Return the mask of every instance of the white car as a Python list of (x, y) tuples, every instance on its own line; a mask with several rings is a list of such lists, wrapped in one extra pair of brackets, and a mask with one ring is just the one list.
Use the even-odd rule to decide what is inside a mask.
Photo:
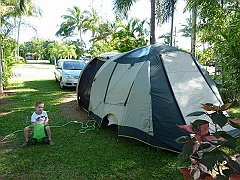
[(57, 64), (56, 64), (54, 73), (56, 82), (59, 82), (61, 88), (70, 87), (76, 87), (78, 82), (79, 76), (82, 70), (85, 66), (86, 64), (84, 61), (80, 60), (65, 59), (62, 59), (58, 60)]

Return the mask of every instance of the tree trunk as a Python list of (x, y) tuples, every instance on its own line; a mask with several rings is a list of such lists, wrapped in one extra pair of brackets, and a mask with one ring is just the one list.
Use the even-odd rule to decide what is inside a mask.
[(156, 0), (151, 0), (151, 13), (150, 28), (151, 28), (150, 31), (150, 44), (154, 44), (156, 43), (155, 30), (155, 25), (156, 17), (155, 19), (156, 4)]
[(192, 26), (191, 41), (191, 53), (194, 58), (195, 58), (196, 54), (195, 52), (196, 42), (196, 26), (197, 16), (197, 12), (196, 7), (193, 7), (192, 12)]
[(81, 28), (79, 31), (79, 35), (81, 43), (83, 43), (82, 34)]
[(57, 64), (57, 60), (55, 55), (54, 57), (54, 64), (56, 67)]
[(171, 14), (172, 12), (171, 22), (171, 26), (170, 39), (170, 46), (174, 45), (173, 44), (173, 30), (174, 16), (174, 5), (172, 2), (172, 10)]
[(2, 48), (0, 44), (0, 94), (3, 94), (4, 90), (3, 92), (3, 88), (2, 77), (3, 68), (2, 64), (3, 66), (2, 61)]
[(20, 33), (21, 21), (21, 17), (20, 17), (18, 22), (17, 23), (17, 37), (16, 42), (17, 40), (17, 56), (19, 56), (19, 43)]

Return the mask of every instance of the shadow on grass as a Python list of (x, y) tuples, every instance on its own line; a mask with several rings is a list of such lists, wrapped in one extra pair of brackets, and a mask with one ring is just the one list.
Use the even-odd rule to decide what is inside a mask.
[(49, 114), (49, 116), (53, 119), (57, 118), (62, 115), (60, 113), (59, 105), (61, 105), (61, 99), (63, 95), (74, 92), (74, 89), (60, 89), (57, 83), (53, 80), (41, 80), (37, 81), (27, 81), (22, 84), (21, 87), (13, 87), (9, 89), (15, 92), (7, 96), (1, 97), (1, 102), (12, 102), (10, 103), (4, 103), (6, 104), (1, 103), (1, 108), (8, 113), (0, 117), (1, 127), (0, 134), (5, 134), (12, 131), (17, 128), (23, 128), (23, 126), (27, 125), (30, 121), (31, 114), (35, 111), (35, 102), (40, 99), (45, 102), (45, 109)]

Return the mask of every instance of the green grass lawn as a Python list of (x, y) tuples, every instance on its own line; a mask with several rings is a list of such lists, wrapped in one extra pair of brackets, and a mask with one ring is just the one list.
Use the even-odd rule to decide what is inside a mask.
[[(12, 102), (0, 107), (11, 112), (0, 117), (0, 134), (1, 140), (8, 135), (11, 135), (0, 143), (0, 179), (88, 179), (105, 179), (129, 179), (148, 180), (155, 179), (174, 180), (183, 179), (178, 169), (181, 165), (177, 160), (177, 154), (167, 151), (157, 149), (135, 140), (121, 137), (117, 137), (117, 127), (103, 127), (99, 128), (96, 124), (94, 130), (91, 126), (85, 133), (80, 133), (81, 128), (81, 124), (73, 122), (61, 127), (51, 127), (54, 142), (53, 146), (39, 144), (25, 148), (21, 148), (24, 138), (22, 131), (16, 132), (14, 131), (21, 130), (28, 124), (30, 124), (30, 119), (31, 115), (34, 110), (34, 104), (36, 100), (41, 99), (45, 102), (45, 108), (50, 118), (50, 126), (60, 126), (69, 122), (69, 119), (65, 119), (63, 115), (60, 111), (61, 97), (65, 94), (70, 93), (73, 89), (62, 90), (56, 82), (52, 79), (44, 80), (20, 82), (11, 85), (11, 90), (17, 90), (17, 92), (9, 96), (2, 96), (0, 99), (6, 99)], [(239, 109), (234, 113), (240, 116)], [(88, 125), (95, 125), (91, 121)]]
[[(70, 121), (64, 118), (60, 111), (61, 98), (65, 93), (69, 93), (74, 89), (60, 90), (58, 83), (51, 79), (45, 80), (20, 82), (11, 85), (11, 90), (17, 90), (17, 93), (7, 96), (0, 97), (3, 99), (7, 99), (12, 102), (1, 107), (1, 109), (9, 110), (9, 113), (0, 117), (0, 134), (2, 139), (9, 134), (12, 134), (1, 142), (0, 167), (0, 179), (182, 179), (180, 173), (177, 169), (179, 165), (176, 160), (177, 154), (167, 151), (161, 151), (138, 141), (127, 138), (117, 137), (117, 127), (103, 127), (99, 128), (97, 124), (93, 130), (89, 130), (84, 133), (80, 133), (81, 127), (81, 123), (70, 123), (61, 127), (52, 127), (52, 131), (54, 142), (53, 146), (39, 144), (25, 148), (21, 148), (24, 138), (22, 131), (14, 132), (17, 130), (22, 130), (30, 121), (31, 114), (34, 110), (34, 104), (37, 99), (42, 99), (45, 103), (45, 108), (48, 112), (51, 126), (62, 126)], [(88, 125), (94, 125), (92, 121)]]

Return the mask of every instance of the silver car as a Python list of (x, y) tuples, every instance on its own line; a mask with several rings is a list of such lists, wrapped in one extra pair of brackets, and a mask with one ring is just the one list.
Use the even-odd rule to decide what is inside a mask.
[(62, 59), (58, 60), (57, 64), (56, 64), (54, 73), (56, 82), (59, 82), (61, 88), (68, 87), (76, 87), (78, 82), (79, 76), (82, 70), (85, 66), (86, 64), (84, 61), (80, 60), (79, 60)]

